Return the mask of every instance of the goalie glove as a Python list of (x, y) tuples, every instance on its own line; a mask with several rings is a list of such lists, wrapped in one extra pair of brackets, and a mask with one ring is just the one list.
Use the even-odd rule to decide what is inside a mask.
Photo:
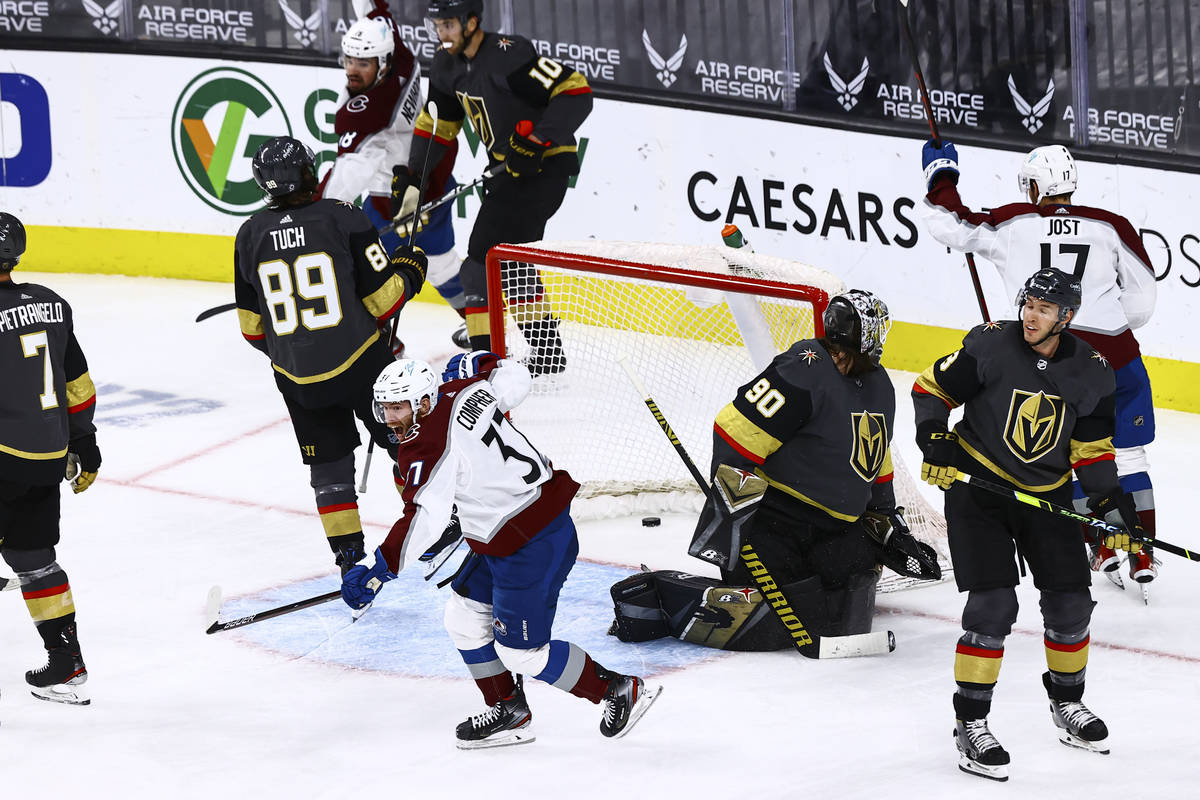
[(929, 580), (941, 580), (942, 574), (936, 552), (929, 545), (914, 538), (903, 516), (903, 506), (890, 510), (867, 510), (858, 521), (876, 546), (881, 564), (904, 576)]

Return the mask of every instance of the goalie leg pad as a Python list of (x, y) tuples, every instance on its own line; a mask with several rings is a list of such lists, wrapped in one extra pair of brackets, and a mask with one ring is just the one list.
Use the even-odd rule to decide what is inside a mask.
[(822, 635), (841, 636), (870, 633), (875, 610), (876, 590), (878, 575), (872, 570), (851, 575), (843, 589), (824, 591), (829, 624), (828, 629), (819, 631)]

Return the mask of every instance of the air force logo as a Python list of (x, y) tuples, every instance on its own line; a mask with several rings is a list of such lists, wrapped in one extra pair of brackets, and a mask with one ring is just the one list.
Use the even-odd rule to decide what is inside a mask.
[(1035, 133), (1043, 126), (1043, 120), (1048, 110), (1054, 94), (1054, 87), (1053, 78), (1049, 81), (1046, 92), (1042, 98), (1032, 105), (1023, 97), (1017, 89), (1013, 78), (1010, 73), (1007, 84), (1015, 106), (1017, 110), (1022, 116), (1022, 123), (1031, 135)]
[(1047, 394), (1042, 391), (1035, 393), (1014, 389), (1012, 395), (1003, 437), (1010, 451), (1025, 463), (1031, 463), (1052, 450), (1058, 444), (1064, 421), (1064, 402), (1061, 397)]
[(854, 470), (864, 481), (872, 482), (877, 478), (885, 460), (889, 440), (885, 415), (864, 411), (851, 414), (853, 445), (850, 462)]
[(823, 63), (832, 87), (838, 94), (837, 99), (845, 111), (850, 111), (858, 102), (858, 97), (862, 90), (869, 71), (869, 60), (864, 57), (860, 72), (848, 82), (842, 79), (834, 69), (827, 51), (824, 55)]
[(293, 37), (304, 47), (308, 47), (316, 41), (322, 18), (322, 11), (319, 4), (316, 9), (306, 19), (290, 8), (286, 0), (279, 0), (279, 5), (286, 21), (295, 32)]
[(676, 73), (682, 65), (686, 53), (687, 45), (686, 35), (682, 35), (679, 47), (669, 59), (665, 59), (656, 51), (645, 28), (642, 35), (642, 41), (651, 65), (656, 71), (656, 78), (662, 83), (665, 88), (670, 88), (677, 79)]

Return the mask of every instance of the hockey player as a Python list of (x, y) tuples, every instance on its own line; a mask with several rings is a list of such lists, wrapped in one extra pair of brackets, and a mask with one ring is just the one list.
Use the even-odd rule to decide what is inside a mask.
[(270, 198), (269, 206), (244, 222), (236, 237), (234, 264), (235, 297), (242, 334), (251, 345), (269, 356), (277, 385), (291, 416), (303, 463), (309, 466), (317, 508), (330, 547), (343, 571), (363, 557), (364, 543), (354, 487), (354, 450), (360, 442), (354, 417), (361, 419), (377, 445), (394, 457), (396, 444), (389, 441), (387, 428), (375, 419), (371, 410), (371, 387), (376, 374), (394, 359), (380, 328), (419, 291), (425, 279), (426, 259), (418, 248), (400, 248), (388, 257), (368, 216), (347, 202), (314, 198), (317, 185), (313, 153), (291, 137), (274, 137), (258, 148), (252, 163), (254, 178)]
[[(503, 162), (506, 171), (485, 183), (485, 194), (473, 228), (461, 274), (466, 300), (466, 320), (472, 348), (487, 350), (491, 347), (488, 324), (485, 255), (496, 243), (524, 243), (542, 238), (548, 220), (561, 207), (571, 176), (579, 171), (575, 131), (592, 110), (591, 89), (582, 74), (538, 53), (523, 36), (485, 32), (482, 27), (482, 0), (430, 0), (427, 23), (443, 45), (432, 60), (428, 100), (435, 102), (441, 115), (435, 131), (431, 115), (426, 110), (418, 117), (414, 142), (406, 167), (397, 166), (392, 186), (394, 209), (415, 208), (417, 174), (430, 146), (434, 160), (455, 139), (467, 116), (487, 149), (490, 167)], [(561, 372), (566, 364), (556, 321), (544, 306), (542, 282), (533, 268), (519, 265), (503, 275), (505, 295), (519, 328), (532, 348), (528, 366), (535, 375)]]
[[(963, 771), (1006, 781), (1009, 756), (988, 728), (987, 719), (1003, 656), (1004, 641), (1017, 617), (1018, 559), (1028, 565), (1039, 591), (1048, 671), (1042, 675), (1054, 720), (1064, 744), (1107, 754), (1107, 726), (1082, 703), (1092, 607), (1089, 567), (1074, 522), (955, 481), (959, 471), (1006, 484), (1060, 505), (1070, 498), (1072, 470), (1088, 493), (1090, 509), (1129, 532), (1106, 537), (1107, 547), (1137, 552), (1142, 531), (1132, 497), (1119, 488), (1112, 445), (1114, 376), (1105, 358), (1066, 330), (1081, 306), (1080, 280), (1051, 267), (1029, 277), (1016, 299), (1021, 321), (990, 322), (970, 330), (959, 349), (937, 361), (920, 375), (913, 388), (918, 443), (923, 453), (922, 478), (946, 490), (945, 513), (955, 578), (960, 591), (968, 593), (955, 660), (955, 738)], [(963, 405), (963, 418), (952, 433), (948, 429), (949, 412)]]
[(60, 483), (65, 477), (76, 494), (85, 491), (96, 479), (101, 462), (93, 421), (96, 397), (86, 360), (73, 331), (73, 313), (69, 304), (52, 290), (38, 284), (13, 282), (11, 272), (26, 249), (26, 234), (22, 223), (10, 213), (0, 212), (0, 373), (4, 376), (0, 397), (0, 554), (19, 579), (26, 604), (49, 656), (45, 666), (25, 673), (35, 697), (58, 702), (83, 705), (91, 703), (84, 687), (88, 677), (78, 641), (73, 598), (67, 575), (56, 560), (55, 547), (60, 539)]
[[(1072, 332), (1104, 356), (1114, 369), (1116, 382), (1116, 428), (1113, 440), (1121, 486), (1132, 495), (1145, 531), (1155, 535), (1155, 505), (1145, 448), (1154, 438), (1155, 425), (1150, 383), (1133, 330), (1148, 322), (1157, 300), (1154, 269), (1135, 229), (1124, 217), (1101, 209), (1071, 204), (1077, 185), (1077, 168), (1069, 151), (1061, 145), (1038, 147), (1025, 156), (1018, 174), (1019, 189), (1027, 201), (1004, 205), (987, 212), (974, 212), (963, 204), (956, 188), (959, 172), (956, 146), (943, 139), (939, 149), (931, 140), (922, 150), (928, 193), (920, 211), (928, 230), (939, 242), (959, 250), (976, 252), (996, 265), (1010, 297), (1018, 294), (1032, 264), (1064, 269), (1081, 281), (1083, 307), (1071, 326)], [(1129, 575), (1143, 584), (1156, 578), (1157, 568), (1149, 547), (1129, 556)], [(1097, 540), (1092, 545), (1092, 569), (1112, 572), (1113, 582), (1120, 583), (1117, 554)], [(1076, 482), (1074, 500), (1080, 510), (1087, 508), (1083, 491)]]
[(552, 637), (551, 629), (561, 588), (577, 557), (578, 541), (569, 506), (579, 486), (565, 471), (557, 470), (504, 416), (529, 393), (532, 378), (524, 365), (479, 351), (452, 358), (444, 384), (424, 361), (400, 360), (383, 369), (374, 385), (375, 415), (392, 429), (401, 443), (395, 477), (404, 501), (403, 513), (375, 554), (374, 566), (356, 565), (343, 577), (342, 596), (353, 609), (372, 602), (379, 587), (421, 556), (443, 533), (456, 504), (462, 533), (474, 554), (453, 582), (445, 613), (445, 625), (489, 708), (459, 724), (455, 733), (460, 750), (532, 743), (531, 713), (516, 673), (531, 676), (605, 707), (599, 730), (607, 737), (623, 737), (655, 700), (662, 687), (647, 686), (641, 678), (608, 671), (577, 645)]
[[(420, 66), (401, 39), (385, 0), (354, 0), (360, 17), (344, 34), (341, 45), (347, 85), (334, 119), (339, 153), (317, 196), (352, 202), (364, 197), (363, 210), (379, 230), (391, 221), (390, 194), (392, 164), (407, 162), (415, 119), (423, 103), (420, 86)], [(464, 296), (458, 274), (461, 262), (455, 251), (450, 203), (435, 209), (414, 240), (426, 254), (429, 265), (428, 280), (451, 307), (464, 317)], [(424, 200), (437, 198), (456, 186), (452, 173), (458, 145), (452, 140), (429, 173)], [(381, 236), (381, 241), (388, 253), (408, 241), (408, 226)], [(468, 346), (465, 323), (454, 336), (456, 345)], [(401, 342), (393, 347), (398, 354), (404, 349)]]
[[(765, 489), (744, 534), (809, 629), (823, 635), (847, 635), (871, 631), (880, 544), (892, 535), (909, 536), (894, 499), (890, 440), (894, 426), (895, 398), (892, 382), (879, 362), (891, 323), (886, 305), (871, 293), (856, 289), (832, 298), (823, 316), (824, 338), (801, 340), (775, 358), (763, 372), (745, 384), (715, 418), (711, 473), (717, 482), (732, 469), (734, 475), (752, 473), (765, 480)], [(752, 587), (756, 583), (746, 567), (736, 560), (737, 544), (733, 544), (723, 578)]]

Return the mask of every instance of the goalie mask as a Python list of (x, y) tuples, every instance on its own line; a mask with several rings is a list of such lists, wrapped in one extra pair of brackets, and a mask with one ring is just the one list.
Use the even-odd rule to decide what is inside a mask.
[(437, 404), (439, 382), (435, 373), (427, 363), (414, 359), (401, 359), (390, 364), (379, 374), (373, 386), (373, 412), (375, 419), (382, 423), (386, 422), (382, 403), (393, 403), (410, 402), (414, 416), (419, 411), (422, 398), (429, 397), (430, 412)]
[(1044, 197), (1072, 194), (1077, 188), (1077, 172), (1075, 163), (1068, 149), (1061, 145), (1051, 145), (1036, 148), (1029, 153), (1021, 165), (1018, 176), (1018, 185), (1023, 196), (1028, 197), (1031, 181), (1036, 181), (1039, 193), (1035, 203)]
[(0, 272), (7, 272), (12, 270), (18, 263), (26, 248), (26, 232), (20, 220), (10, 213), (0, 211)]
[(1066, 321), (1069, 311), (1078, 312), (1082, 297), (1080, 280), (1060, 270), (1053, 268), (1044, 268), (1033, 274), (1018, 293), (1016, 300), (1018, 312), (1024, 307), (1028, 298), (1033, 298), (1056, 304), (1059, 308), (1058, 318), (1060, 322)]
[(870, 292), (857, 289), (852, 289), (831, 299), (822, 316), (826, 339), (852, 352), (859, 352), (867, 355), (874, 366), (878, 366), (891, 324), (889, 312), (885, 303)]

